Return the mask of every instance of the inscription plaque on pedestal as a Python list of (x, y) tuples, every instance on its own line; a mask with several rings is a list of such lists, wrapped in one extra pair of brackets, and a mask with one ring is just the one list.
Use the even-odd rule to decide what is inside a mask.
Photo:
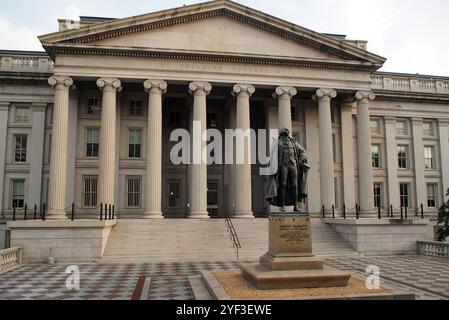
[(268, 254), (279, 257), (285, 256), (286, 257), (294, 257), (303, 256), (308, 257), (313, 256), (312, 249), (312, 241), (311, 222), (308, 216), (280, 214), (270, 215), (269, 224), (269, 249)]

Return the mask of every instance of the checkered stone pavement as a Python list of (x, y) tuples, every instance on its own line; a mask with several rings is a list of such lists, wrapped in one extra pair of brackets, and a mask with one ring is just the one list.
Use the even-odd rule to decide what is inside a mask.
[[(197, 262), (193, 263), (157, 263), (120, 265), (88, 264), (79, 265), (80, 273), (80, 291), (67, 290), (65, 284), (67, 279), (70, 275), (66, 273), (67, 265), (28, 265), (0, 276), (0, 300), (124, 300), (137, 299), (160, 300), (193, 300), (194, 296), (188, 280), (188, 276), (199, 275), (202, 270), (217, 271), (236, 269), (237, 265), (233, 262)], [(449, 300), (449, 260), (419, 256), (397, 256), (393, 257), (346, 257), (326, 259), (326, 264), (340, 269), (349, 270), (360, 276), (366, 276), (366, 268), (370, 265), (374, 265), (380, 268), (382, 283), (404, 292), (415, 293), (418, 299), (444, 299)]]
[(367, 257), (335, 258), (326, 260), (326, 264), (344, 270), (358, 271), (365, 273), (368, 266), (377, 266), (380, 271), (380, 275), (381, 279), (395, 284), (396, 287), (406, 288), (409, 292), (416, 293), (419, 298), (426, 299), (430, 298), (435, 299), (445, 299), (449, 300), (449, 260), (423, 256), (395, 256), (391, 257)]

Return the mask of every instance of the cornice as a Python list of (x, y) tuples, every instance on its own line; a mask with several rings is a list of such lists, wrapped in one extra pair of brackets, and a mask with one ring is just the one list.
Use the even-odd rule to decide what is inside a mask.
[(348, 61), (314, 61), (310, 60), (274, 57), (273, 58), (261, 56), (243, 56), (228, 54), (220, 54), (196, 52), (178, 52), (162, 51), (127, 49), (92, 47), (69, 47), (65, 45), (63, 46), (57, 46), (53, 47), (52, 51), (54, 55), (61, 54), (85, 55), (98, 56), (113, 56), (145, 58), (175, 60), (200, 61), (234, 63), (265, 65), (271, 65), (293, 67), (315, 68), (326, 69), (335, 69), (370, 72), (378, 68), (371, 64), (355, 64)]

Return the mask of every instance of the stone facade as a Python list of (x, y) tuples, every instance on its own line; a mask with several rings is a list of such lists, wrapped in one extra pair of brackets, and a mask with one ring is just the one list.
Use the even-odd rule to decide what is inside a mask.
[(259, 165), (173, 165), (170, 161), (170, 133), (177, 128), (192, 129), (192, 121), (199, 120), (206, 127), (222, 130), (229, 128), (275, 129), (286, 125), (307, 150), (312, 168), (309, 175), (309, 197), (306, 209), (313, 213), (335, 206), (337, 212), (360, 205), (363, 214), (375, 213), (375, 204), (380, 204), (384, 213), (406, 204), (413, 213), (422, 205), (428, 214), (434, 214), (449, 187), (449, 122), (449, 78), (377, 72), (386, 59), (366, 51), (366, 43), (313, 32), (226, 0), (220, 0), (166, 11), (164, 17), (157, 13), (119, 20), (107, 19), (82, 21), (80, 29), (65, 30), (62, 21), (60, 32), (39, 37), (47, 53), (0, 51), (0, 210), (3, 218), (10, 219), (13, 205), (33, 207), (47, 205), (50, 219), (64, 219), (70, 205), (75, 202), (78, 217), (95, 217), (100, 203), (113, 203), (120, 218), (203, 217), (227, 213), (240, 217), (266, 214), (270, 209), (264, 200), (263, 177), (259, 176)]

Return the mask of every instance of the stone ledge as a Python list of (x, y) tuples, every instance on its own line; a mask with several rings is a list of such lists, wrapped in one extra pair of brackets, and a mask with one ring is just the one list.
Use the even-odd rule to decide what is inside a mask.
[(55, 228), (91, 228), (98, 228), (111, 227), (117, 225), (117, 220), (109, 220), (105, 221), (93, 220), (82, 220), (72, 221), (68, 220), (58, 221), (31, 221), (11, 221), (7, 222), (8, 229), (15, 229), (42, 228), (46, 229)]

